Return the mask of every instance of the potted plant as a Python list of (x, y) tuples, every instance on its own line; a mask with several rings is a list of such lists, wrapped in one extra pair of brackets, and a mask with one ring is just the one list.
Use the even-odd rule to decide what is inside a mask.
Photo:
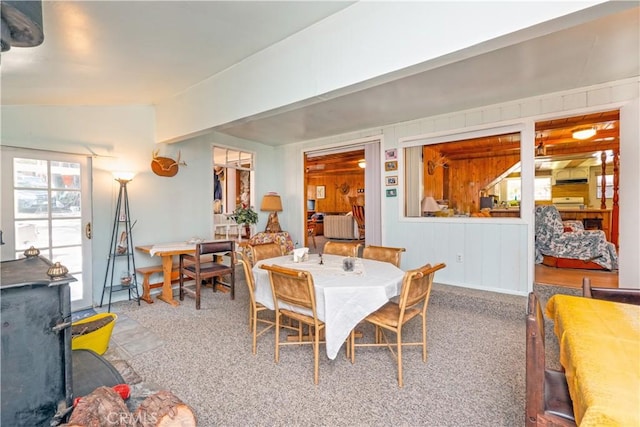
[(244, 208), (242, 205), (238, 205), (231, 217), (238, 224), (244, 225), (246, 232), (247, 237), (250, 237), (250, 225), (258, 223), (258, 214), (249, 206)]

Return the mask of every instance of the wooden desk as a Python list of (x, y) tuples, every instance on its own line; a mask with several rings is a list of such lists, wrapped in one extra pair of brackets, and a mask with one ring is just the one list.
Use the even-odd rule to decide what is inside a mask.
[(179, 302), (173, 298), (172, 285), (173, 255), (190, 254), (195, 253), (195, 244), (179, 243), (172, 243), (170, 244), (144, 245), (135, 247), (135, 249), (148, 254), (152, 256), (156, 255), (160, 256), (162, 260), (163, 276), (162, 294), (157, 298), (173, 306), (178, 306)]
[(565, 370), (568, 385), (573, 404), (576, 421), (581, 427), (628, 426), (640, 426), (640, 306), (566, 295), (557, 294), (550, 298), (546, 307), (547, 314), (554, 322), (554, 328), (560, 343), (560, 361)]

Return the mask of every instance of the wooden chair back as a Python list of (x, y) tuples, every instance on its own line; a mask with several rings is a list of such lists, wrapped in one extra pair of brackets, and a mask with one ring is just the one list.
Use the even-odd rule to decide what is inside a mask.
[(592, 287), (589, 277), (585, 277), (583, 280), (583, 295), (584, 297), (636, 305), (640, 305), (640, 288), (614, 288)]
[(238, 253), (238, 262), (242, 265), (248, 290), (249, 290), (250, 302), (251, 305), (255, 305), (256, 300), (255, 299), (255, 280), (252, 269), (251, 264), (249, 260), (244, 253)]
[(278, 310), (278, 302), (282, 302), (312, 311), (314, 318), (316, 310), (314, 285), (311, 273), (301, 270), (292, 269), (276, 265), (262, 265), (259, 267), (268, 271), (273, 292), (275, 309)]
[(353, 204), (352, 207), (352, 214), (356, 222), (358, 227), (359, 235), (360, 239), (365, 239), (365, 209), (363, 205)]
[(270, 242), (272, 243), (267, 243), (255, 245), (250, 245), (251, 258), (254, 264), (261, 260), (266, 259), (272, 258), (279, 257), (283, 255), (281, 246), (275, 242)]
[(545, 354), (545, 334), (544, 319), (541, 306), (536, 295), (532, 291), (528, 298), (528, 302), (526, 326), (526, 396), (525, 423), (526, 427), (541, 426), (576, 426), (573, 417), (573, 409), (564, 372), (546, 369)]
[(432, 267), (429, 263), (423, 266), (406, 272), (403, 278), (402, 288), (399, 300), (400, 316), (398, 320), (399, 325), (403, 325), (404, 316), (407, 309), (415, 307), (422, 303), (421, 311), (423, 315), (426, 311), (435, 274), (435, 272), (445, 267), (445, 263), (440, 263)]
[(323, 254), (329, 254), (347, 256), (353, 257), (357, 257), (361, 245), (356, 242), (345, 242), (327, 241), (324, 246), (323, 250)]
[(380, 246), (368, 245), (363, 248), (362, 258), (376, 260), (391, 263), (400, 269), (401, 254), (407, 250), (404, 248), (386, 247)]
[[(231, 295), (231, 299), (235, 299), (235, 268), (236, 260), (235, 243), (232, 239), (225, 241), (218, 241), (198, 243), (194, 254), (181, 254), (179, 264), (180, 275), (179, 290), (180, 300), (184, 300), (185, 293), (195, 298), (196, 302), (196, 309), (200, 309), (201, 283), (205, 279), (218, 278), (218, 284), (229, 290)], [(195, 280), (195, 291), (184, 286), (184, 276)], [(227, 275), (231, 277), (229, 281), (224, 281), (220, 278)], [(213, 288), (215, 292), (216, 284), (214, 279)], [(224, 262), (225, 257), (228, 257), (228, 262)]]

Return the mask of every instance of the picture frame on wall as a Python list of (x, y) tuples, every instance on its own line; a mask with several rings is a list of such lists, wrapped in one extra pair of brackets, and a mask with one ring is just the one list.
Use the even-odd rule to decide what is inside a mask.
[(387, 176), (386, 178), (385, 176), (386, 186), (396, 186), (398, 183), (398, 177), (396, 176)]
[(386, 161), (385, 164), (385, 171), (396, 171), (398, 167), (398, 163), (395, 159), (394, 161)]
[(397, 149), (395, 148), (393, 149), (389, 149), (385, 150), (385, 160), (389, 161), (390, 160), (396, 160), (397, 158)]
[(316, 199), (325, 199), (325, 186), (317, 186), (316, 189)]
[(386, 192), (386, 197), (396, 197), (397, 195), (397, 191), (394, 187), (394, 189), (387, 189)]

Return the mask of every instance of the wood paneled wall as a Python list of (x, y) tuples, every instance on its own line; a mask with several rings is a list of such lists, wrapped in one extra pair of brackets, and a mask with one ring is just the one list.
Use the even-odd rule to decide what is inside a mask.
[[(314, 186), (325, 185), (325, 199), (316, 199), (316, 212), (344, 213), (351, 212), (352, 208), (348, 197), (353, 197), (364, 196), (364, 193), (358, 193), (358, 189), (364, 190), (364, 171), (360, 172), (312, 176), (308, 180), (308, 186)], [(341, 190), (345, 185), (349, 187), (349, 191), (345, 194)]]
[(493, 181), (520, 161), (519, 154), (480, 158), (475, 158), (471, 160), (447, 160), (446, 167), (437, 167), (432, 175), (428, 175), (427, 164), (429, 159), (439, 159), (438, 152), (424, 147), (424, 162), (425, 166), (424, 179), (425, 196), (431, 195), (435, 198), (448, 200), (449, 207), (456, 209), (460, 212), (474, 213), (479, 211), (480, 201), (480, 191)]

